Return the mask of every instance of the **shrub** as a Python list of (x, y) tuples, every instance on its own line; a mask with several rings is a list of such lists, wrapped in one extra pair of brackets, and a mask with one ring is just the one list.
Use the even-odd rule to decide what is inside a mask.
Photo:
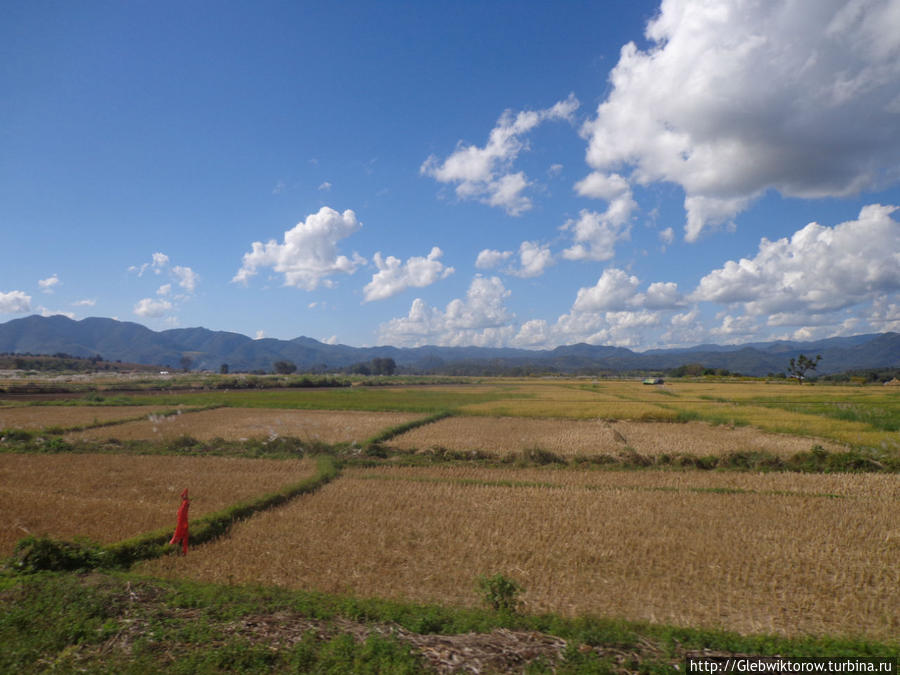
[(495, 611), (512, 614), (516, 612), (520, 603), (519, 597), (524, 589), (515, 581), (499, 573), (489, 577), (481, 574), (477, 580), (477, 585), (483, 600)]

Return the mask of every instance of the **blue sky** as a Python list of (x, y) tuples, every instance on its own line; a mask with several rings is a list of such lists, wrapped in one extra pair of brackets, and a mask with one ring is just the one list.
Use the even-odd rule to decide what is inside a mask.
[(162, 329), (193, 326), (287, 339), (302, 335), (351, 345), (420, 344), (550, 347), (584, 341), (635, 348), (825, 337), (900, 329), (900, 70), (900, 0), (808, 0), (771, 4), (745, 1), (473, 2), (36, 2), (0, 4), (0, 322), (37, 313), (112, 317)]

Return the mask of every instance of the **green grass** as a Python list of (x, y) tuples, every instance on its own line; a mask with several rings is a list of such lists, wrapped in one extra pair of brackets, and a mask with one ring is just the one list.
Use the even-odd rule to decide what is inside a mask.
[(894, 400), (853, 402), (847, 401), (821, 401), (799, 402), (761, 401), (758, 405), (801, 413), (818, 415), (829, 418), (866, 424), (877, 430), (896, 432), (900, 430), (900, 397), (894, 396)]
[[(426, 605), (298, 591), (154, 580), (123, 573), (82, 575), (45, 573), (23, 577), (0, 577), (0, 672), (41, 673), (56, 670), (63, 672), (182, 673), (289, 673), (416, 673), (429, 671), (422, 655), (402, 639), (404, 634), (429, 635), (484, 633), (498, 628), (545, 633), (568, 641), (559, 664), (537, 661), (527, 672), (600, 672), (606, 653), (627, 653), (636, 672), (676, 672), (674, 665), (682, 667), (686, 651), (703, 650), (760, 655), (804, 656), (863, 656), (898, 657), (900, 644), (836, 637), (790, 639), (767, 635), (748, 635), (593, 617), (571, 619), (549, 614), (539, 615)], [(290, 633), (290, 626), (299, 626), (299, 635)], [(253, 626), (267, 626), (269, 630), (253, 631)]]

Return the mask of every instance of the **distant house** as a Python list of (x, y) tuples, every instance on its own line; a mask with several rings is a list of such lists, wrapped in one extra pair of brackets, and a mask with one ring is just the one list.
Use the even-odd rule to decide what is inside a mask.
[(895, 377), (891, 380), (884, 383), (885, 386), (900, 386), (900, 379), (899, 379)]
[(664, 380), (659, 377), (651, 377), (643, 380), (643, 384), (648, 385), (659, 385), (664, 384)]

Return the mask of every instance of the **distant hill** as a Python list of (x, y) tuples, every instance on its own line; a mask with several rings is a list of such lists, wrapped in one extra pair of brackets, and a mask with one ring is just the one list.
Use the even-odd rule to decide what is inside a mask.
[(183, 357), (191, 358), (193, 369), (216, 370), (225, 362), (232, 371), (271, 370), (275, 360), (293, 361), (301, 371), (340, 369), (376, 358), (392, 358), (399, 367), (420, 372), (490, 373), (540, 371), (566, 373), (583, 373), (664, 370), (691, 363), (755, 376), (784, 371), (791, 356), (821, 354), (823, 358), (816, 373), (825, 374), (855, 369), (900, 367), (900, 333), (886, 333), (833, 338), (811, 342), (772, 341), (739, 345), (705, 345), (684, 349), (652, 350), (641, 353), (618, 347), (577, 344), (542, 350), (499, 348), (426, 346), (415, 348), (384, 346), (365, 348), (325, 344), (304, 336), (292, 340), (252, 339), (241, 334), (196, 328), (153, 331), (139, 324), (104, 318), (89, 318), (77, 321), (61, 316), (32, 316), (0, 324), (0, 353), (65, 354), (84, 357), (102, 356), (105, 360), (178, 367)]

